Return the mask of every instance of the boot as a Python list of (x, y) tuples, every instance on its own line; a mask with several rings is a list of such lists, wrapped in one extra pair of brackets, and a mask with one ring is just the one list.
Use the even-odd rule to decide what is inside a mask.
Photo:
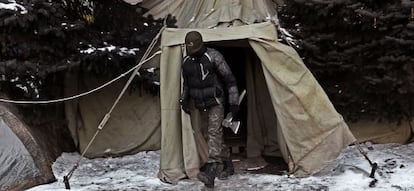
[(214, 186), (214, 180), (216, 176), (218, 165), (217, 161), (212, 163), (207, 163), (205, 166), (205, 171), (201, 171), (197, 174), (197, 178), (202, 182), (203, 182), (206, 187), (209, 188), (213, 188)]
[(224, 160), (223, 163), (223, 170), (219, 173), (218, 178), (218, 179), (223, 180), (227, 180), (229, 176), (233, 175), (234, 173), (234, 167), (232, 162), (229, 158), (229, 160)]

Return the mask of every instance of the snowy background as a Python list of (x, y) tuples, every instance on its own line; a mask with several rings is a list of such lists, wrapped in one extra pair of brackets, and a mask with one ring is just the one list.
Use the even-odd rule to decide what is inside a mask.
[[(238, 174), (225, 181), (216, 180), (216, 186), (215, 190), (278, 190), (301, 191), (317, 190), (322, 191), (347, 191), (364, 190), (371, 191), (414, 190), (414, 143), (406, 145), (389, 144), (383, 145), (373, 145), (369, 151), (366, 146), (364, 148), (373, 162), (377, 162), (379, 167), (375, 176), (378, 181), (373, 188), (368, 185), (374, 180), (368, 177), (371, 169), (368, 163), (355, 147), (348, 147), (337, 159), (333, 161), (323, 170), (319, 174), (306, 178), (297, 178), (286, 175), (252, 174), (248, 173)], [(85, 191), (98, 190), (203, 190), (204, 186), (198, 180), (182, 180), (176, 185), (167, 184), (162, 182), (157, 178), (157, 174), (159, 166), (159, 152), (150, 151), (152, 152), (142, 152), (134, 155), (115, 158), (82, 159), (80, 166), (74, 173), (70, 181), (71, 190)], [(34, 187), (29, 191), (46, 191), (65, 190), (63, 178), (73, 166), (79, 158), (79, 153), (63, 153), (52, 166), (55, 175), (58, 181), (50, 184)]]
[[(307, 32), (300, 35), (308, 38), (308, 55), (319, 56), (320, 49), (332, 50), (325, 55), (325, 60), (331, 60), (321, 67), (316, 63), (312, 63), (332, 75), (337, 75), (331, 71), (338, 71), (342, 74), (348, 72), (359, 78), (355, 78), (338, 92), (338, 87), (336, 83), (322, 83), (334, 85), (326, 88), (331, 95), (343, 95), (333, 97), (338, 105), (344, 105), (343, 109), (360, 107), (345, 107), (350, 103), (340, 104), (346, 92), (341, 90), (347, 87), (354, 90), (356, 85), (366, 92), (352, 91), (347, 96), (362, 101), (358, 105), (370, 106), (374, 115), (378, 115), (378, 111), (393, 111), (389, 105), (380, 103), (376, 104), (372, 101), (384, 99), (369, 98), (370, 104), (364, 99), (360, 99), (359, 95), (375, 95), (379, 98), (388, 98), (387, 102), (395, 103), (395, 96), (386, 96), (391, 95), (407, 96), (397, 100), (401, 104), (392, 104), (398, 107), (412, 108), (412, 94), (406, 93), (412, 90), (412, 73), (406, 72), (412, 69), (410, 46), (412, 37), (413, 21), (409, 20), (412, 7), (409, 3), (401, 3), (397, 1), (390, 1), (390, 5), (384, 3), (384, 7), (378, 8), (375, 2), (350, 1), (346, 3), (339, 1), (333, 7), (334, 1), (329, 4), (322, 1), (313, 2), (318, 9), (303, 9), (301, 5), (308, 6), (308, 2), (302, 1), (291, 1), (292, 5), (283, 15), (292, 19), (301, 19), (301, 17), (292, 17), (289, 11), (308, 10), (300, 13), (307, 19), (289, 22), (294, 25), (290, 29)], [(216, 190), (290, 190), (297, 191), (320, 190), (336, 190), (340, 191), (353, 190), (377, 190), (381, 191), (398, 190), (414, 190), (414, 143), (406, 145), (374, 145), (373, 150), (369, 151), (369, 157), (380, 165), (376, 175), (378, 181), (373, 188), (368, 186), (373, 180), (367, 176), (371, 168), (368, 163), (354, 147), (349, 147), (338, 158), (326, 167), (320, 174), (310, 177), (301, 179), (285, 175), (266, 175), (244, 173), (233, 176), (228, 181), (217, 181)], [(70, 181), (72, 190), (87, 191), (92, 190), (199, 190), (203, 189), (203, 185), (197, 180), (184, 180), (175, 185), (162, 183), (156, 176), (159, 168), (159, 152), (143, 152), (134, 155), (117, 158), (83, 159), (80, 166), (73, 175)], [(54, 26), (55, 30), (45, 30), (44, 36), (49, 35), (61, 38), (60, 31), (67, 35), (67, 39), (52, 42), (66, 43), (73, 37), (73, 31), (81, 33), (92, 30), (91, 34), (99, 37), (91, 28), (79, 29), (67, 21), (66, 17), (58, 18), (55, 13), (50, 12), (51, 18), (40, 17), (35, 21), (42, 24), (32, 26), (26, 17), (19, 17), (23, 20), (16, 19), (8, 25), (9, 29), (18, 26), (23, 27), (20, 31), (31, 31), (22, 29), (30, 29), (34, 28), (47, 29), (54, 23), (59, 23), (59, 26)], [(79, 158), (79, 153), (63, 153), (52, 166), (57, 182), (32, 188), (30, 191), (64, 190), (63, 178), (73, 166)], [(98, 44), (79, 49), (80, 54), (96, 54), (96, 63), (102, 63), (99, 59), (112, 60), (110, 56), (98, 54), (104, 52), (111, 52), (116, 49), (115, 45), (103, 46)], [(15, 11), (22, 15), (32, 14), (25, 7), (13, 0), (2, 0), (0, 4), (0, 9)], [(354, 23), (365, 27), (357, 28), (346, 35), (347, 39), (342, 35), (335, 35), (333, 28), (349, 28), (354, 27)], [(150, 35), (143, 37), (131, 29), (132, 33), (126, 33), (129, 40), (138, 39), (136, 44), (144, 44), (144, 39), (151, 39)], [(139, 50), (135, 48), (129, 49), (117, 42), (120, 51), (118, 55), (133, 55)], [(378, 31), (371, 15), (380, 15), (389, 16), (380, 18), (378, 29), (389, 28), (388, 33)], [(109, 28), (115, 29), (113, 42), (121, 39), (116, 33), (119, 29), (118, 25), (102, 22)], [(374, 68), (396, 76), (379, 78), (376, 72), (369, 72)], [(383, 55), (375, 58), (368, 56), (363, 60), (360, 55), (361, 52)], [(34, 31), (35, 35), (31, 36), (25, 33), (21, 33), (27, 36), (28, 42), (32, 39), (39, 39), (38, 32)], [(40, 9), (33, 13), (48, 10), (55, 10), (51, 4), (41, 4), (48, 9)], [(12, 41), (6, 47), (14, 50), (16, 44)], [(62, 58), (55, 58), (65, 61), (72, 55), (66, 55)], [(308, 56), (305, 60), (316, 61), (320, 60)], [(315, 26), (315, 21), (326, 20), (331, 22), (317, 22), (320, 26)], [(55, 63), (55, 60), (46, 60), (41, 63)], [(121, 7), (122, 12), (129, 16), (134, 14), (127, 14), (126, 9)], [(361, 16), (351, 17), (357, 10)], [(343, 11), (332, 11), (332, 9), (341, 9), (337, 6), (342, 6)], [(357, 20), (346, 22), (341, 21), (350, 18)], [(38, 56), (27, 56), (34, 59), (37, 63)], [(45, 53), (41, 54), (34, 51), (41, 59)], [(328, 35), (319, 31), (332, 31)], [(25, 1), (28, 6), (34, 4), (30, 1)], [(337, 79), (339, 78), (319, 77), (323, 79)], [(335, 12), (335, 16), (323, 13)], [(81, 42), (85, 37), (73, 40)], [(127, 0), (131, 2), (138, 2), (141, 0)], [(101, 17), (107, 22), (109, 17)], [(113, 19), (111, 23), (121, 23)], [(132, 38), (132, 34), (137, 34), (137, 38)], [(56, 47), (52, 43), (46, 47)], [(371, 46), (358, 46), (365, 43)], [(22, 52), (29, 52), (24, 49), (18, 49)], [(136, 23), (138, 19), (129, 19)], [(314, 10), (323, 14), (315, 14)], [(383, 50), (393, 50), (384, 53)], [(384, 90), (384, 84), (389, 88)], [(395, 89), (395, 83), (400, 87)], [(22, 21), (27, 24), (21, 26)], [(330, 36), (339, 38), (325, 38)], [(376, 91), (379, 87), (383, 91)], [(347, 113), (356, 113), (352, 110)], [(294, 40), (287, 38), (288, 42)], [(143, 21), (144, 26), (149, 26)], [(21, 37), (15, 34), (15, 38)], [(302, 27), (303, 31), (297, 28)], [(60, 15), (65, 15), (63, 11)], [(45, 21), (54, 21), (49, 23)], [(48, 48), (54, 50), (60, 49)]]

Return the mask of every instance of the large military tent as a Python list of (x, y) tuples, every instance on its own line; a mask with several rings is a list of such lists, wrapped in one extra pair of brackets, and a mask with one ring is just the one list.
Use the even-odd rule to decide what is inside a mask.
[[(336, 157), (342, 149), (355, 140), (343, 118), (335, 109), (322, 89), (293, 48), (278, 42), (276, 30), (277, 17), (275, 0), (240, 0), (216, 1), (196, 0), (192, 1), (180, 0), (127, 0), (131, 3), (138, 3), (148, 10), (147, 15), (151, 15), (155, 18), (165, 18), (169, 13), (176, 18), (178, 28), (168, 28), (163, 31), (160, 45), (162, 52), (161, 57), (154, 62), (160, 67), (160, 97), (154, 97), (144, 92), (127, 94), (114, 110), (107, 124), (86, 153), (87, 157), (115, 156), (134, 153), (140, 151), (161, 149), (161, 156), (159, 178), (164, 181), (173, 183), (185, 177), (194, 177), (203, 162), (203, 149), (200, 145), (203, 140), (197, 139), (196, 133), (201, 126), (198, 122), (196, 112), (191, 117), (181, 112), (179, 102), (181, 82), (181, 61), (185, 54), (183, 43), (186, 32), (193, 30), (199, 31), (208, 45), (226, 52), (236, 50), (236, 54), (225, 55), (226, 59), (239, 61), (231, 64), (247, 92), (246, 120), (247, 138), (246, 144), (248, 156), (254, 156), (266, 151), (265, 147), (270, 147), (270, 153), (278, 151), (290, 165), (290, 171), (299, 176), (305, 176), (316, 172), (322, 168), (326, 162)], [(95, 132), (100, 122), (120, 91), (124, 82), (119, 82), (100, 92), (66, 103), (66, 112), (73, 138), (82, 153)], [(65, 92), (69, 95), (96, 87), (108, 80), (91, 78), (79, 71), (67, 75)]]
[(314, 173), (323, 167), (326, 162), (336, 157), (343, 148), (356, 140), (343, 119), (336, 111), (321, 87), (303, 63), (293, 48), (282, 44), (277, 41), (276, 27), (272, 22), (254, 23), (273, 19), (276, 13), (274, 3), (270, 1), (240, 1), (178, 1), (170, 4), (166, 1), (152, 8), (148, 14), (159, 15), (158, 13), (172, 13), (178, 15), (178, 25), (180, 29), (168, 28), (162, 34), (161, 48), (162, 52), (160, 65), (161, 81), (161, 163), (159, 176), (163, 181), (174, 182), (184, 177), (194, 177), (203, 161), (199, 158), (201, 150), (197, 146), (197, 141), (194, 135), (194, 128), (199, 128), (200, 124), (196, 123), (198, 115), (188, 115), (183, 113), (178, 102), (180, 94), (181, 78), (180, 74), (182, 58), (186, 54), (183, 50), (184, 35), (189, 31), (196, 30), (202, 34), (204, 41), (214, 47), (241, 48), (238, 56), (244, 57), (244, 63), (237, 63), (245, 67), (245, 79), (248, 99), (247, 108), (247, 147), (249, 147), (249, 138), (255, 135), (257, 131), (265, 130), (276, 140), (273, 144), (278, 146), (282, 154), (291, 167), (290, 171), (299, 176), (304, 176)]
[[(275, 133), (271, 136), (278, 137), (278, 144), (286, 161), (290, 162), (294, 167), (290, 170), (299, 176), (309, 175), (322, 168), (325, 163), (335, 158), (343, 148), (355, 140), (343, 119), (336, 111), (320, 86), (297, 54), (292, 48), (277, 42), (275, 26), (269, 22), (228, 28), (206, 29), (198, 29), (206, 42), (227, 41), (235, 46), (243, 39), (250, 46), (245, 49), (252, 49), (259, 59), (252, 59), (246, 65), (251, 68), (249, 76), (246, 76), (248, 104), (247, 108), (248, 134), (253, 133), (248, 130), (273, 129)], [(189, 116), (182, 113), (178, 102), (180, 94), (180, 72), (183, 53), (182, 46), (185, 34), (191, 29), (165, 29), (162, 40), (161, 75), (161, 164), (160, 175), (162, 179), (169, 181), (175, 181), (179, 178), (186, 176), (193, 177), (200, 166), (197, 153), (196, 142), (192, 128), (198, 128), (195, 123), (191, 124)], [(263, 107), (258, 102), (269, 104), (273, 107)], [(255, 85), (266, 84), (260, 88)], [(265, 78), (259, 78), (261, 74)]]

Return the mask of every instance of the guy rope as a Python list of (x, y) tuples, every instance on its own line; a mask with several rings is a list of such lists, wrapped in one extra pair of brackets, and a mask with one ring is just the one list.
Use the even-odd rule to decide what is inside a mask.
[[(155, 46), (162, 32), (166, 27), (165, 25), (164, 25), (153, 39), (143, 56), (137, 65), (137, 66), (124, 86), (122, 90), (115, 101), (110, 109), (103, 118), (98, 126), (98, 127), (95, 133), (89, 142), (79, 158), (73, 167), (63, 179), (65, 186), (66, 189), (70, 189), (70, 186), (69, 181), (77, 167), (78, 167), (81, 160), (101, 130), (103, 129), (110, 117), (112, 112), (125, 92), (143, 64), (147, 61), (147, 58)], [(152, 56), (150, 57), (156, 56), (154, 55), (161, 53), (158, 51)]]

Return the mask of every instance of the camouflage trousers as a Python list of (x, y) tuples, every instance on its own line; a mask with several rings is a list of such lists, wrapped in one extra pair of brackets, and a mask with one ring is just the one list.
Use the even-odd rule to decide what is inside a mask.
[(200, 111), (201, 122), (205, 124), (201, 126), (203, 134), (207, 141), (208, 145), (208, 163), (215, 162), (220, 162), (224, 159), (230, 159), (230, 150), (224, 143), (222, 122), (224, 118), (224, 109), (223, 105), (217, 105), (212, 107), (205, 111)]

